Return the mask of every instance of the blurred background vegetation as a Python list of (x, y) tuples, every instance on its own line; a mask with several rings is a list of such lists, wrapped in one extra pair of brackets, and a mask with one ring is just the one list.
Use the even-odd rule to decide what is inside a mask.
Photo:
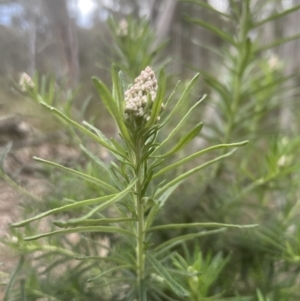
[[(205, 92), (210, 96), (189, 121), (190, 125), (204, 120), (204, 129), (189, 151), (194, 152), (216, 143), (228, 143), (249, 139), (251, 143), (220, 164), (216, 164), (180, 187), (160, 214), (158, 223), (175, 222), (217, 222), (238, 224), (259, 223), (259, 229), (243, 231), (232, 230), (175, 247), (171, 266), (180, 270), (194, 272), (198, 275), (180, 281), (191, 294), (191, 300), (298, 301), (300, 297), (300, 231), (299, 216), (300, 192), (299, 127), (300, 13), (300, 0), (190, 0), (184, 1), (162, 0), (32, 0), (24, 1), (0, 0), (0, 145), (1, 149), (0, 218), (0, 296), (7, 300), (126, 300), (108, 280), (91, 288), (86, 282), (91, 273), (95, 275), (107, 267), (98, 261), (74, 260), (74, 256), (103, 256), (118, 246), (118, 236), (75, 235), (28, 243), (22, 241), (22, 233), (7, 227), (11, 222), (60, 205), (64, 198), (76, 200), (98, 196), (103, 193), (98, 187), (73, 178), (50, 168), (44, 168), (32, 161), (33, 154), (99, 177), (105, 177), (95, 165), (88, 162), (87, 155), (76, 144), (82, 138), (92, 151), (108, 163), (111, 159), (107, 153), (43, 110), (36, 102), (25, 97), (17, 84), (20, 73), (25, 72), (39, 82), (38, 88), (49, 104), (54, 105), (78, 121), (87, 120), (99, 127), (109, 136), (117, 136), (116, 130), (99, 100), (91, 83), (91, 76), (97, 76), (110, 85), (110, 66), (112, 62), (124, 72), (128, 85), (148, 64), (156, 71), (164, 65), (167, 73), (170, 93), (178, 80), (182, 82), (178, 89), (180, 93), (196, 72), (200, 72), (200, 82), (182, 109), (182, 116)], [(160, 231), (154, 238), (157, 243), (188, 231)], [(161, 293), (159, 300), (177, 300), (165, 285), (160, 284)], [(26, 228), (28, 235), (52, 227), (47, 219), (36, 228)], [(183, 158), (188, 153), (179, 153)]]

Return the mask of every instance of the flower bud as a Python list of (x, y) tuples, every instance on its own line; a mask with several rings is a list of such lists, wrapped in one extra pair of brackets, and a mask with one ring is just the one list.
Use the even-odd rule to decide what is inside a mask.
[[(149, 120), (151, 113), (152, 105), (156, 98), (158, 86), (154, 71), (150, 67), (146, 67), (146, 69), (142, 71), (140, 75), (134, 80), (134, 84), (127, 90), (125, 92), (125, 103), (124, 118), (133, 120), (137, 118), (144, 117), (144, 120)], [(148, 101), (148, 96), (150, 98)], [(164, 107), (162, 104), (162, 109)]]
[(22, 91), (24, 92), (29, 88), (27, 87), (31, 88), (34, 88), (34, 83), (31, 78), (27, 73), (23, 72), (24, 73), (21, 73), (19, 81), (19, 85), (20, 85)]

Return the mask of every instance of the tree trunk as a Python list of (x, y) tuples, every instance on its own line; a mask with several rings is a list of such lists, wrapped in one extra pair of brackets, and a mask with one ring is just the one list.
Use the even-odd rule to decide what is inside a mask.
[[(288, 89), (281, 107), (280, 114), (280, 126), (283, 131), (288, 133), (294, 130), (295, 131), (297, 126), (296, 121), (294, 106), (294, 93), (293, 89)], [(299, 52), (300, 46), (300, 40), (298, 39), (291, 42), (285, 44), (281, 47), (279, 52), (281, 57), (284, 61), (286, 65), (285, 72), (287, 76), (294, 74), (299, 69), (300, 61), (300, 56)], [(282, 20), (282, 27), (282, 37), (289, 37), (300, 33), (300, 25), (299, 21), (300, 15), (300, 11), (297, 10)], [(290, 4), (293, 6), (300, 4), (300, 0), (295, 0)], [(290, 84), (295, 86), (295, 82)]]
[(67, 83), (70, 88), (74, 88), (78, 83), (79, 73), (78, 50), (78, 44), (77, 39), (76, 28), (74, 23), (72, 19), (70, 19), (67, 8), (66, 1), (64, 0), (43, 0), (48, 13), (49, 18), (51, 22), (58, 41), (59, 47), (62, 54), (62, 62), (64, 66), (65, 71), (64, 72), (67, 77)]
[(156, 20), (154, 26), (157, 38), (155, 46), (159, 45), (161, 43), (167, 38), (170, 31), (172, 22), (176, 7), (177, 3), (177, 1), (173, 0), (166, 0), (161, 3)]

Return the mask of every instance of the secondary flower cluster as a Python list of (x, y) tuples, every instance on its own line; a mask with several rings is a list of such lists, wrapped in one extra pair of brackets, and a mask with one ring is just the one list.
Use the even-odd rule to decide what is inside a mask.
[(123, 19), (119, 22), (118, 27), (116, 31), (116, 34), (121, 37), (126, 37), (128, 34), (128, 23), (126, 19)]
[[(134, 119), (138, 117), (143, 117), (147, 120), (149, 117), (148, 113), (146, 109), (148, 98), (147, 94), (149, 93), (152, 102), (154, 102), (156, 97), (157, 91), (157, 82), (154, 71), (150, 67), (146, 67), (146, 68), (135, 80), (135, 84), (131, 86), (128, 90), (125, 91), (125, 118), (128, 119), (132, 117)], [(150, 108), (153, 106), (151, 104)]]
[(34, 88), (34, 83), (31, 78), (27, 73), (23, 72), (24, 73), (21, 73), (19, 81), (19, 85), (20, 85), (22, 91), (25, 92), (28, 87), (30, 88)]

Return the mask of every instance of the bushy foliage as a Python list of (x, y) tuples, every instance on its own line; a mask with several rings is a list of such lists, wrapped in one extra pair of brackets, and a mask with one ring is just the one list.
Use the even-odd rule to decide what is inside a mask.
[[(83, 167), (70, 168), (38, 158), (41, 163), (64, 172), (58, 175), (60, 189), (50, 197), (50, 202), (39, 205), (34, 218), (32, 212), (36, 207), (22, 188), (28, 200), (25, 204), (25, 221), (14, 226), (26, 226), (24, 233), (12, 229), (12, 240), (4, 242), (22, 254), (20, 262), (7, 287), (6, 300), (35, 300), (41, 297), (56, 300), (158, 300), (194, 300), (275, 301), (298, 300), (300, 231), (298, 219), (299, 209), (299, 160), (297, 154), (300, 142), (294, 131), (282, 127), (280, 120), (286, 97), (293, 98), (295, 78), (285, 73), (284, 65), (272, 49), (299, 36), (285, 37), (263, 46), (260, 35), (263, 26), (299, 9), (299, 6), (267, 16), (261, 14), (268, 3), (259, 1), (229, 1), (231, 9), (228, 13), (220, 12), (205, 2), (190, 0), (184, 1), (200, 7), (219, 18), (227, 20), (227, 30), (216, 28), (213, 24), (186, 16), (187, 20), (210, 31), (223, 40), (222, 49), (214, 50), (220, 58), (215, 62), (211, 73), (206, 70), (198, 70), (205, 83), (201, 89), (209, 94), (208, 100), (202, 103), (202, 99), (190, 105), (191, 92), (197, 88), (198, 74), (182, 89), (169, 89), (162, 70), (153, 91), (132, 82), (146, 66), (154, 63), (150, 40), (154, 38), (147, 23), (129, 20), (124, 28), (111, 20), (110, 25), (116, 42), (117, 66), (112, 68), (112, 93), (99, 79), (93, 79), (99, 95), (118, 126), (121, 139), (107, 139), (99, 129), (87, 122), (81, 125), (81, 116), (73, 117), (70, 106), (54, 108), (52, 86), (45, 92), (37, 82), (25, 84), (26, 90), (32, 98), (54, 114), (67, 129), (74, 142), (81, 142), (81, 150), (89, 162)], [(87, 137), (107, 148), (112, 156), (111, 166), (105, 163), (89, 149)], [(52, 214), (61, 220), (49, 221), (49, 232), (41, 234), (29, 223)], [(247, 139), (251, 142), (230, 157), (227, 148), (246, 144), (235, 142)], [(259, 224), (258, 228), (244, 231), (227, 229), (247, 224)], [(67, 234), (80, 232), (75, 241), (68, 236), (52, 236), (56, 234)], [(182, 183), (182, 180), (205, 167), (205, 171)], [(23, 259), (31, 253), (35, 267)], [(2, 170), (2, 176), (12, 185), (16, 185)], [(14, 283), (23, 272), (27, 280)], [(190, 150), (183, 148), (189, 141), (195, 141)], [(185, 126), (196, 120), (197, 124), (187, 131)], [(133, 84), (126, 94), (126, 79)], [(175, 112), (182, 116), (174, 123)], [(299, 123), (294, 120), (293, 129), (298, 129)], [(131, 48), (134, 39), (139, 46)], [(121, 68), (125, 73), (125, 78), (118, 72)], [(198, 122), (201, 118), (205, 121), (204, 127)], [(219, 151), (217, 159), (211, 151)], [(195, 233), (200, 226), (206, 230)], [(165, 126), (169, 120), (173, 127)], [(165, 90), (171, 90), (166, 98)], [(75, 175), (82, 181), (73, 180)], [(56, 201), (64, 197), (63, 203)], [(29, 241), (23, 241), (24, 234)]]

